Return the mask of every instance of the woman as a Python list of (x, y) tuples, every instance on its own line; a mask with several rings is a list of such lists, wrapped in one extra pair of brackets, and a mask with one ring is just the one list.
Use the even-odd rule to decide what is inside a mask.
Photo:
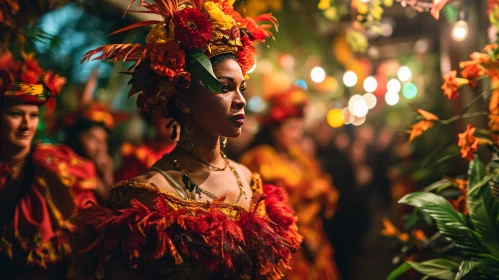
[(109, 136), (115, 125), (115, 120), (109, 109), (105, 104), (97, 102), (92, 102), (81, 107), (75, 115), (65, 115), (62, 122), (65, 135), (65, 139), (64, 143), (76, 152), (80, 156), (88, 160), (94, 164), (96, 172), (96, 184), (95, 194), (100, 204), (105, 205), (109, 197), (110, 188), (114, 181), (113, 168), (114, 162), (108, 152), (108, 146)]
[(153, 137), (145, 139), (143, 143), (137, 146), (127, 142), (122, 145), (120, 151), (122, 158), (121, 166), (115, 175), (116, 181), (120, 181), (138, 176), (146, 172), (149, 168), (166, 154), (171, 152), (175, 147), (180, 135), (180, 129), (174, 118), (166, 118), (159, 114), (155, 115), (151, 113), (143, 113), (143, 117), (147, 120), (147, 123), (151, 123), (155, 133)]
[(262, 176), (263, 180), (272, 183), (288, 192), (291, 206), (297, 212), (299, 233), (303, 236), (303, 243), (290, 265), (293, 273), (288, 275), (285, 279), (339, 279), (333, 256), (333, 249), (327, 238), (323, 226), (321, 217), (332, 218), (335, 210), (338, 194), (332, 184), (330, 179), (320, 168), (317, 161), (305, 152), (302, 148), (304, 121), (304, 114), (308, 99), (306, 95), (300, 88), (293, 87), (283, 92), (273, 95), (269, 101), (269, 113), (264, 126), (255, 139), (251, 149), (241, 156), (241, 162), (255, 172), (259, 172)]
[[(140, 109), (163, 113), (176, 119), (182, 128), (181, 141), (172, 152), (160, 160), (144, 175), (114, 185), (109, 202), (111, 209), (96, 206), (83, 213), (76, 219), (82, 233), (76, 238), (82, 250), (75, 255), (69, 276), (76, 279), (242, 279), (279, 279), (293, 252), (299, 245), (301, 237), (297, 233), (293, 213), (285, 203), (286, 197), (284, 192), (270, 185), (263, 186), (258, 175), (253, 175), (244, 167), (224, 157), (220, 146), (222, 137), (238, 137), (244, 122), (245, 72), (253, 66), (255, 50), (251, 40), (263, 40), (271, 34), (250, 18), (244, 19), (234, 10), (230, 1), (171, 1), (143, 2), (143, 6), (148, 12), (161, 15), (165, 21), (156, 23), (147, 36), (145, 46), (127, 44), (105, 46), (86, 54), (85, 60), (102, 51), (101, 59), (127, 59), (137, 62), (132, 73), (132, 93), (139, 93), (137, 104)], [(274, 20), (269, 15), (258, 18)]]
[(93, 165), (78, 157), (68, 147), (43, 144), (32, 144), (39, 119), (40, 107), (47, 103), (47, 112), (53, 104), (53, 97), (59, 93), (66, 80), (50, 71), (45, 73), (32, 56), (24, 55), (24, 62), (14, 62), (11, 52), (0, 54), (0, 271), (1, 279), (62, 279), (67, 272), (65, 263), (70, 252), (69, 234), (72, 229), (68, 219), (82, 209), (88, 201), (96, 201), (92, 192), (95, 186)]

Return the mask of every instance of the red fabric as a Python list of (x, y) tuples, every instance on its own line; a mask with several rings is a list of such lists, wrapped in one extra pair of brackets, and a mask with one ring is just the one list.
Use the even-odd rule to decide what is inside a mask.
[[(167, 202), (170, 198), (158, 192), (154, 194), (154, 207), (149, 207), (133, 198), (128, 208), (113, 210), (99, 206), (83, 210), (77, 217), (76, 222), (80, 230), (75, 240), (89, 239), (77, 247), (70, 272), (70, 276), (76, 279), (102, 279), (106, 272), (106, 263), (120, 255), (125, 257), (119, 261), (125, 261), (130, 268), (139, 268), (145, 264), (165, 256), (172, 257), (177, 265), (182, 263), (186, 257), (204, 269), (211, 275), (222, 275), (229, 278), (253, 278), (278, 279), (282, 276), (278, 266), (281, 261), (286, 264), (301, 242), (301, 238), (297, 233), (295, 225), (296, 220), (291, 209), (287, 206), (285, 193), (273, 186), (267, 184), (263, 189), (265, 194), (255, 195), (250, 209), (234, 219), (226, 215), (221, 209), (228, 204), (218, 201), (211, 202), (207, 209), (200, 206), (188, 206), (175, 210), (170, 208)], [(270, 215), (263, 215), (258, 210), (262, 204)]]
[[(71, 229), (68, 219), (86, 205), (88, 201), (96, 202), (93, 192), (95, 185), (95, 172), (91, 163), (80, 158), (67, 147), (41, 144), (34, 147), (33, 154), (27, 159), (33, 166), (35, 174), (24, 174), (23, 176), (33, 177), (27, 190), (15, 205), (13, 220), (8, 224), (0, 226), (0, 231), (2, 239), (0, 243), (0, 254), (3, 254), (13, 262), (16, 267), (35, 267), (46, 268), (50, 264), (61, 263), (71, 251), (67, 234)], [(0, 184), (0, 196), (3, 189)], [(21, 188), (25, 186), (15, 186)], [(10, 183), (7, 179), (6, 184)]]

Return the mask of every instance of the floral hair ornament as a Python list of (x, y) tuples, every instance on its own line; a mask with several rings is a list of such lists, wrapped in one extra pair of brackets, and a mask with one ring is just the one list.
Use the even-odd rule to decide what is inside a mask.
[(284, 91), (274, 94), (270, 97), (268, 101), (269, 107), (268, 113), (264, 119), (263, 122), (267, 124), (276, 124), (281, 122), (288, 118), (293, 117), (303, 117), (306, 107), (309, 102), (309, 99), (305, 91), (301, 87), (292, 86)]
[(38, 105), (45, 105), (45, 114), (49, 114), (53, 112), (55, 108), (55, 102), (54, 97), (60, 94), (62, 88), (66, 82), (65, 78), (58, 75), (51, 71), (46, 72), (40, 68), (37, 61), (34, 57), (34, 54), (27, 54), (22, 52), (23, 61), (15, 61), (11, 52), (7, 51), (0, 54), (0, 103), (8, 101)]
[[(134, 3), (138, 1), (138, 9), (134, 12), (154, 14), (161, 16), (163, 20), (151, 20), (140, 22), (118, 30), (114, 34), (140, 27), (153, 25), (145, 40), (145, 45), (137, 44), (114, 44), (102, 46), (86, 53), (81, 61), (97, 60), (114, 61), (131, 61), (136, 62), (124, 73), (132, 76), (129, 97), (138, 93), (137, 106), (144, 111), (149, 111), (151, 107), (159, 105), (164, 106), (166, 101), (181, 90), (190, 88), (192, 76), (213, 93), (220, 93), (223, 87), (214, 74), (210, 58), (222, 54), (232, 54), (236, 57), (244, 75), (251, 69), (255, 62), (256, 51), (254, 46), (258, 42), (263, 42), (273, 34), (268, 30), (277, 26), (277, 20), (269, 14), (262, 15), (255, 18), (243, 17), (233, 9), (234, 0), (214, 0), (210, 1), (200, 0), (155, 0), (149, 3), (144, 0), (132, 0), (127, 9)], [(271, 23), (259, 25), (263, 20)]]

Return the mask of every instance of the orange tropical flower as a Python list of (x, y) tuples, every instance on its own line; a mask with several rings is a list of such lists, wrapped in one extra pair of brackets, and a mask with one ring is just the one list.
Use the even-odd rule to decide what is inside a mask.
[(433, 0), (433, 6), (432, 4), (431, 14), (434, 18), (438, 20), (439, 18), (440, 10), (451, 0)]
[(474, 135), (476, 128), (472, 127), (472, 125), (468, 124), (466, 131), (458, 134), (459, 141), (458, 142), (458, 146), (461, 147), (461, 154), (462, 158), (466, 159), (470, 162), (475, 156), (474, 152), (476, 152), (478, 148), (479, 141)]
[(411, 130), (409, 132), (410, 135), (409, 142), (411, 142), (416, 138), (420, 136), (427, 130), (431, 128), (438, 119), (439, 118), (435, 115), (426, 111), (416, 108), (414, 108), (417, 113), (423, 117), (423, 120), (422, 120), (411, 126)]
[(462, 78), (458, 78), (456, 77), (457, 73), (458, 72), (454, 70), (443, 76), (444, 82), (444, 84), (440, 88), (444, 91), (444, 95), (450, 100), (456, 99), (459, 95), (458, 88), (459, 88), (464, 85), (469, 84), (469, 80)]
[(401, 241), (406, 242), (409, 240), (409, 235), (406, 233), (402, 233), (404, 234), (400, 234), (398, 237)]
[(416, 240), (422, 242), (423, 242), (427, 240), (427, 238), (425, 234), (422, 230), (418, 229), (416, 230), (414, 230), (413, 234)]
[(486, 45), (483, 49), (483, 51), (487, 52), (492, 51), (498, 48), (499, 46), (499, 45), (494, 43), (495, 44), (490, 44)]
[(462, 68), (461, 72), (461, 76), (466, 79), (473, 80), (475, 80), (484, 75), (485, 75), (484, 67), (479, 64), (473, 63), (474, 64), (470, 64), (463, 66), (465, 67), (460, 67)]
[(389, 219), (385, 218), (382, 219), (382, 220), (384, 227), (384, 228), (381, 232), (382, 235), (385, 236), (390, 237), (394, 237), (398, 235), (399, 233), (399, 231), (397, 229)]

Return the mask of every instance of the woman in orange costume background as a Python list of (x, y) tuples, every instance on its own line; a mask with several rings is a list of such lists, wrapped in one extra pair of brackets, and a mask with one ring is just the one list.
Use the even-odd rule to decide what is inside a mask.
[(321, 217), (332, 218), (335, 210), (338, 194), (332, 184), (331, 178), (320, 169), (317, 161), (302, 150), (299, 145), (303, 137), (304, 121), (304, 112), (308, 99), (302, 88), (293, 87), (285, 91), (274, 95), (269, 100), (269, 113), (264, 121), (265, 125), (256, 137), (251, 149), (241, 156), (240, 162), (253, 171), (261, 174), (263, 180), (282, 188), (288, 192), (291, 206), (297, 212), (299, 232), (303, 237), (303, 244), (290, 264), (292, 271), (285, 279), (339, 279), (333, 255), (334, 251), (326, 236), (322, 223)]
[(143, 143), (137, 146), (127, 142), (122, 145), (120, 152), (122, 159), (121, 166), (115, 175), (116, 181), (120, 181), (138, 176), (146, 172), (149, 168), (166, 154), (171, 152), (174, 148), (180, 135), (179, 126), (173, 118), (166, 118), (160, 115), (155, 115), (151, 112), (145, 112), (142, 114), (147, 123), (151, 123), (155, 133), (154, 137), (144, 139)]
[(7, 51), (0, 54), (0, 209), (0, 274), (3, 279), (60, 279), (65, 277), (67, 256), (71, 253), (69, 235), (73, 228), (68, 220), (90, 201), (96, 201), (93, 192), (95, 185), (95, 179), (93, 165), (77, 156), (68, 147), (53, 145), (31, 143), (37, 127), (41, 106), (45, 105), (48, 112), (54, 105), (53, 97), (59, 94), (65, 79), (50, 71), (44, 73), (32, 55), (23, 54), (24, 62), (15, 62), (11, 53)]
[(151, 2), (140, 1), (142, 11), (159, 15), (164, 21), (143, 23), (154, 25), (146, 38), (146, 45), (134, 44), (108, 45), (89, 52), (84, 59), (89, 59), (102, 52), (100, 59), (116, 61), (126, 59), (137, 62), (133, 67), (131, 94), (138, 93), (137, 106), (141, 109), (174, 118), (182, 128), (181, 140), (174, 150), (154, 164), (145, 174), (116, 184), (111, 191), (110, 203), (111, 209), (97, 206), (85, 210), (76, 219), (80, 231), (76, 241), (80, 250), (75, 254), (69, 276), (76, 279), (278, 279), (282, 277), (293, 253), (300, 244), (301, 238), (297, 232), (294, 214), (286, 203), (286, 193), (273, 185), (263, 185), (259, 175), (253, 174), (245, 167), (226, 158), (221, 150), (222, 138), (240, 136), (244, 120), (246, 73), (254, 65), (255, 53), (254, 44), (270, 36), (270, 32), (256, 23), (263, 20), (277, 23), (271, 15), (263, 15), (255, 19), (243, 17), (232, 8), (233, 1), (199, 1), (156, 0)]

